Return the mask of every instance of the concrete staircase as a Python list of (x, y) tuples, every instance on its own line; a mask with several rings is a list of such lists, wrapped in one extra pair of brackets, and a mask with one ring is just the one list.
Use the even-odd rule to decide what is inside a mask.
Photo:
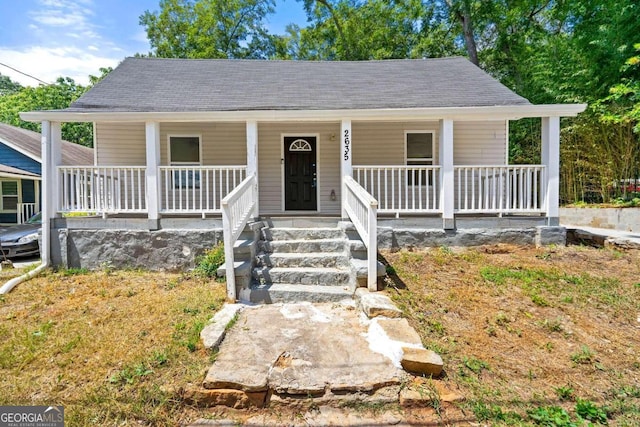
[[(351, 225), (334, 219), (315, 218), (306, 220), (296, 219), (267, 220), (262, 222), (262, 226), (252, 225), (251, 231), (242, 235), (234, 250), (236, 261), (236, 282), (238, 299), (258, 303), (293, 302), (299, 301), (322, 302), (339, 301), (352, 296), (358, 286), (366, 286), (366, 249)], [(384, 275), (384, 267), (379, 263), (378, 270), (379, 276)], [(255, 240), (251, 242), (251, 234)]]

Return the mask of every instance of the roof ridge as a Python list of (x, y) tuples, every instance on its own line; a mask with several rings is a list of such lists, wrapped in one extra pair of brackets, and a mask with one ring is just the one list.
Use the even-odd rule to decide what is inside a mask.
[(125, 60), (134, 60), (168, 61), (199, 62), (242, 62), (265, 63), (319, 63), (323, 64), (330, 63), (364, 63), (419, 62), (423, 61), (428, 62), (454, 60), (458, 60), (462, 59), (470, 62), (466, 57), (459, 55), (453, 56), (429, 58), (425, 57), (421, 58), (398, 58), (378, 59), (356, 60), (323, 60), (277, 59), (261, 59), (239, 58), (174, 58), (152, 57), (125, 57)]

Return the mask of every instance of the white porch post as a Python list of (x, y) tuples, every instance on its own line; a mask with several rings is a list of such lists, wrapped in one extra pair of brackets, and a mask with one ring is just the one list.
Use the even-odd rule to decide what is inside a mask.
[(159, 184), (160, 148), (160, 126), (158, 122), (146, 122), (145, 126), (146, 138), (146, 192), (149, 227), (150, 231), (159, 229), (159, 213), (160, 209)]
[(341, 147), (340, 151), (341, 161), (341, 193), (342, 219), (348, 219), (348, 215), (345, 208), (346, 206), (346, 196), (347, 192), (344, 177), (353, 175), (352, 168), (352, 139), (351, 120), (347, 119), (343, 119), (341, 123)]
[(42, 188), (42, 242), (40, 250), (43, 264), (51, 264), (51, 240), (50, 231), (51, 219), (54, 214), (54, 195), (51, 188), (52, 180), (50, 179), (52, 175), (51, 170), (53, 169), (51, 151), (51, 124), (48, 120), (41, 123), (41, 166)]
[(256, 121), (247, 121), (246, 124), (247, 162), (247, 177), (254, 175), (255, 177), (255, 188), (254, 190), (257, 198), (255, 202), (254, 209), (252, 215), (255, 219), (259, 217), (259, 203), (258, 164), (258, 126)]
[(541, 153), (542, 164), (546, 167), (546, 176), (547, 178), (546, 191), (544, 195), (544, 202), (546, 207), (548, 226), (559, 226), (559, 187), (560, 165), (560, 121), (558, 116), (542, 117), (541, 132), (542, 136)]
[(440, 174), (440, 207), (442, 214), (444, 229), (455, 229), (454, 208), (454, 178), (453, 133), (453, 121), (450, 119), (443, 119), (439, 121), (439, 152)]
[(57, 166), (61, 164), (61, 128), (59, 122), (55, 122), (43, 121), (41, 135), (41, 163), (42, 193), (42, 237), (41, 258), (43, 263), (50, 264), (52, 261), (51, 229), (52, 221), (57, 215), (59, 194), (58, 185)]

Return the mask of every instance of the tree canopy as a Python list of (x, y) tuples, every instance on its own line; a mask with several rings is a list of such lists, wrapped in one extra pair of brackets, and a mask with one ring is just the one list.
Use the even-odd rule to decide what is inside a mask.
[[(629, 196), (616, 185), (621, 180), (640, 177), (640, 14), (638, 0), (296, 0), (305, 8), (307, 23), (291, 23), (282, 34), (270, 34), (266, 23), (275, 9), (275, 0), (160, 0), (158, 11), (147, 11), (139, 17), (151, 45), (150, 56), (186, 58), (238, 58), (316, 60), (353, 60), (438, 57), (462, 54), (511, 89), (535, 103), (589, 103), (588, 110), (576, 118), (563, 120), (561, 152), (562, 178), (561, 198), (566, 202), (589, 199), (607, 201), (612, 197)], [(65, 108), (87, 89), (61, 77), (54, 85), (24, 88), (0, 74), (0, 120), (35, 129), (39, 125), (20, 121), (16, 112), (37, 109)], [(540, 120), (525, 119), (510, 123), (510, 161), (514, 163), (540, 163)], [(66, 124), (62, 131), (66, 139), (90, 145), (90, 126)]]
[[(46, 85), (40, 85), (36, 87), (22, 87), (16, 82), (12, 82), (20, 88), (10, 93), (0, 96), (0, 121), (9, 124), (38, 132), (42, 129), (40, 123), (28, 122), (22, 120), (19, 116), (19, 112), (30, 111), (60, 109), (66, 108), (92, 86), (109, 73), (113, 69), (109, 68), (100, 68), (101, 76), (90, 76), (90, 86), (77, 85), (73, 79), (60, 77), (54, 84)], [(63, 139), (83, 145), (91, 147), (93, 143), (93, 131), (91, 123), (62, 123), (62, 135)]]

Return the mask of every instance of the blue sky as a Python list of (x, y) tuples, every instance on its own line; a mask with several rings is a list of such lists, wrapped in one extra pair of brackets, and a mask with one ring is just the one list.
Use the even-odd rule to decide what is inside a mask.
[[(53, 82), (58, 76), (70, 76), (78, 83), (87, 84), (89, 74), (98, 75), (100, 67), (115, 66), (125, 57), (150, 51), (143, 27), (138, 24), (139, 16), (146, 10), (159, 10), (159, 0), (0, 0), (0, 63), (10, 66), (47, 82)], [(302, 5), (295, 0), (277, 0), (276, 13), (268, 18), (270, 33), (281, 34), (287, 24), (293, 22), (303, 26), (306, 20)], [(0, 64), (0, 72), (25, 85), (35, 86), (39, 83)]]

